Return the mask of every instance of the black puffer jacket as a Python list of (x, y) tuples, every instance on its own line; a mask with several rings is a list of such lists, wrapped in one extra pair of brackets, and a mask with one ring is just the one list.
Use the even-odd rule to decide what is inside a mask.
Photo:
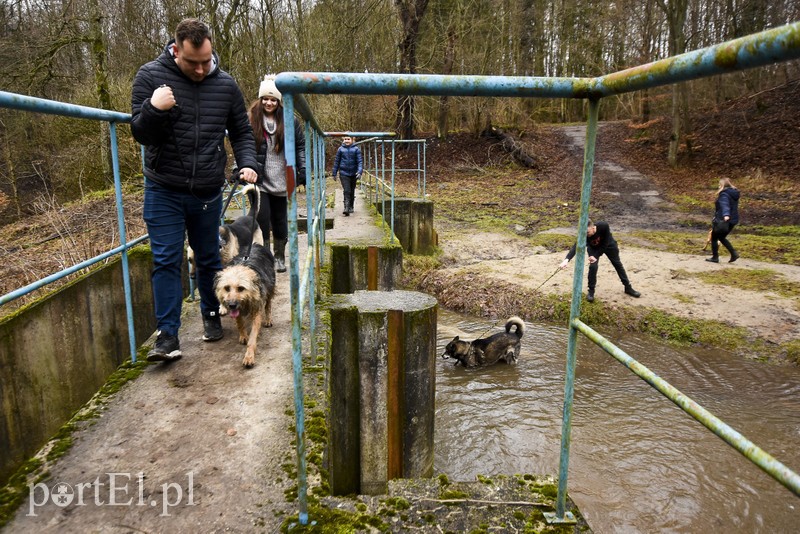
[[(587, 255), (592, 256), (599, 259), (607, 250), (614, 249), (618, 249), (618, 245), (611, 232), (608, 223), (600, 221), (595, 224), (596, 228), (595, 234), (591, 236), (587, 236)], [(572, 246), (565, 259), (570, 260), (575, 256), (577, 243)]]
[[(173, 57), (170, 41), (159, 58), (140, 67), (133, 84), (131, 128), (134, 138), (146, 147), (144, 175), (150, 180), (170, 189), (181, 191), (190, 191), (201, 196), (216, 194), (224, 184), (227, 159), (224, 142), (226, 128), (239, 168), (248, 167), (258, 171), (254, 141), (241, 91), (232, 77), (219, 68), (216, 53), (210, 74), (199, 83), (192, 81), (181, 72)], [(155, 89), (163, 84), (172, 88), (177, 105), (167, 111), (161, 111), (152, 106), (150, 99)]]

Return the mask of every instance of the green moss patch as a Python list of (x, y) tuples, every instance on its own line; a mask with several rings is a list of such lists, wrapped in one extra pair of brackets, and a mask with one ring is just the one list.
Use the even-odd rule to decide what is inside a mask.
[(149, 364), (143, 359), (134, 363), (127, 359), (108, 379), (99, 391), (61, 427), (46, 445), (39, 451), (35, 457), (25, 462), (9, 480), (6, 486), (0, 489), (0, 528), (8, 522), (29, 493), (29, 486), (47, 479), (49, 475), (48, 468), (66, 453), (72, 446), (74, 432), (83, 428), (97, 418), (107, 405), (110, 398), (128, 382), (138, 377)]
[(770, 269), (723, 268), (715, 270), (692, 273), (683, 270), (679, 271), (680, 275), (699, 279), (706, 283), (736, 288), (740, 290), (763, 291), (771, 291), (783, 297), (794, 299), (800, 298), (800, 287), (787, 279), (782, 274)]

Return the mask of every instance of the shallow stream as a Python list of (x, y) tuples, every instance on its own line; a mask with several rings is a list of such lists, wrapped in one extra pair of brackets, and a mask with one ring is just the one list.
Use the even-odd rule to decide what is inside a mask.
[[(800, 499), (606, 353), (579, 334), (568, 492), (596, 533), (709, 532), (788, 533), (800, 530)], [(435, 471), (447, 473), (451, 480), (475, 480), (475, 476), (523, 473), (558, 474), (567, 336), (567, 328), (527, 323), (518, 366), (500, 365), (474, 370), (453, 365), (453, 360), (437, 359), (435, 450)], [(602, 329), (601, 334), (793, 470), (800, 473), (800, 369), (780, 367), (749, 361), (723, 351), (666, 346), (646, 337)], [(502, 330), (502, 324), (487, 332), (493, 323), (439, 309), (438, 357), (455, 334), (469, 340)]]

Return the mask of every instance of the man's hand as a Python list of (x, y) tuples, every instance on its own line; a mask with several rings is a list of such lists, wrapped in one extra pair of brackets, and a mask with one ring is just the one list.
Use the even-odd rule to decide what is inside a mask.
[(569, 262), (569, 260), (567, 259), (565, 259), (560, 263), (559, 268), (563, 270), (565, 268), (566, 268)]
[(589, 263), (592, 264), (596, 263), (597, 262), (597, 258), (593, 256), (589, 256), (588, 259)]
[(152, 106), (162, 111), (167, 111), (176, 105), (176, 101), (171, 87), (166, 85), (162, 85), (153, 92), (151, 99)]
[(247, 167), (243, 167), (245, 168), (240, 169), (240, 179), (245, 182), (250, 183), (256, 183), (258, 178), (258, 174), (252, 169)]
[(333, 174), (333, 180), (336, 181), (338, 180), (338, 172), (337, 174)]
[(729, 216), (724, 216), (724, 218), (723, 218), (725, 222), (728, 222), (730, 218)]

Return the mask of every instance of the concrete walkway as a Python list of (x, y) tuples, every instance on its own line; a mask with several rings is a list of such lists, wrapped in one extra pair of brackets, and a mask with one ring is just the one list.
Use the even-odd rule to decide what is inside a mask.
[[(180, 337), (183, 358), (176, 363), (151, 365), (145, 372), (114, 395), (100, 417), (91, 425), (75, 433), (73, 447), (51, 467), (48, 480), (36, 487), (4, 532), (94, 532), (113, 533), (146, 532), (276, 532), (285, 515), (297, 513), (297, 504), (287, 502), (284, 492), (296, 485), (286, 471), (295, 471), (293, 394), (289, 273), (278, 274), (277, 296), (273, 304), (274, 327), (261, 330), (255, 367), (246, 370), (241, 364), (245, 347), (237, 343), (234, 321), (223, 317), (225, 337), (217, 343), (203, 343), (198, 303), (185, 303)], [(342, 197), (338, 182), (331, 185), (337, 189), (334, 228), (326, 233), (327, 240), (353, 239), (381, 241), (383, 233), (376, 227), (360, 193), (356, 195), (355, 213), (347, 218), (341, 214)], [(299, 257), (305, 261), (307, 239), (301, 235)]]

